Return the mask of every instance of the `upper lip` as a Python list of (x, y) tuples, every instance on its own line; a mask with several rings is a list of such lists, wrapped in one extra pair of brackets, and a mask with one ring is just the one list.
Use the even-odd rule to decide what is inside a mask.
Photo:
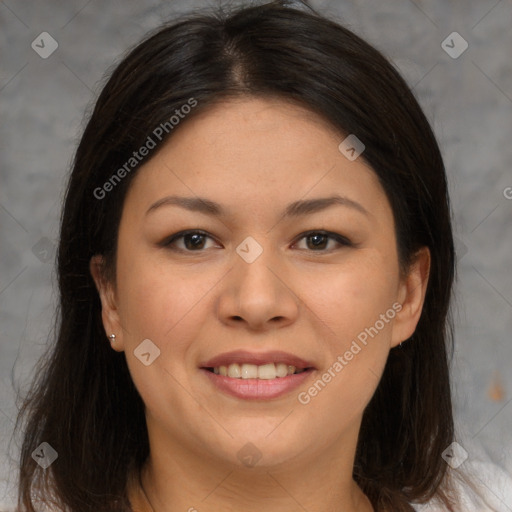
[(235, 363), (240, 364), (247, 364), (262, 365), (270, 363), (282, 363), (294, 366), (299, 369), (312, 368), (313, 364), (295, 355), (281, 351), (270, 351), (257, 353), (244, 350), (238, 350), (220, 354), (200, 364), (200, 368), (213, 368), (223, 366), (228, 366)]

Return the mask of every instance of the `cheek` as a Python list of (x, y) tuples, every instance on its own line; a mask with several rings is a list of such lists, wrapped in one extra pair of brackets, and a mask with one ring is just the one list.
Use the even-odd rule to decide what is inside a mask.
[(310, 407), (322, 421), (344, 422), (362, 413), (377, 387), (388, 356), (393, 322), (397, 312), (392, 307), (396, 300), (396, 286), (398, 279), (398, 272), (385, 263), (382, 258), (361, 258), (345, 268), (336, 270), (316, 279), (316, 286), (311, 286), (313, 280), (303, 282), (304, 290), (310, 288), (308, 293), (302, 292), (309, 298), (305, 302), (314, 313), (313, 317), (318, 324), (318, 332), (325, 340), (328, 356), (313, 386), (302, 390), (301, 406)]
[(364, 329), (373, 325), (392, 305), (396, 298), (396, 292), (398, 280), (398, 272), (380, 257), (376, 257), (368, 251), (365, 255), (362, 250), (347, 265), (334, 267), (324, 272), (319, 272), (306, 278), (298, 278), (301, 285), (300, 297), (315, 314), (317, 318), (331, 327), (332, 333), (339, 337), (340, 342), (346, 342), (359, 334)]
[(138, 363), (132, 351), (145, 339), (150, 339), (160, 350), (160, 355), (156, 362), (175, 373), (184, 374), (187, 352), (193, 345), (193, 341), (199, 337), (202, 326), (206, 317), (212, 314), (211, 296), (209, 294), (215, 287), (222, 275), (214, 271), (196, 270), (181, 266), (171, 265), (166, 261), (142, 254), (134, 254), (119, 260), (118, 273), (119, 314), (123, 325), (127, 347), (127, 357), (134, 359), (132, 366)]
[(194, 279), (186, 281), (168, 265), (162, 265), (148, 252), (130, 250), (126, 243), (124, 248), (120, 242), (117, 275), (119, 306), (119, 313), (127, 332), (130, 338), (148, 338), (157, 340), (161, 343), (165, 341), (165, 337), (186, 313), (194, 299), (198, 290)]
[(332, 369), (334, 376), (330, 382), (324, 383), (321, 374), (318, 380), (312, 381), (312, 385), (301, 392), (298, 407), (308, 419), (307, 424), (312, 436), (317, 436), (320, 430), (324, 438), (323, 442), (328, 444), (341, 433), (357, 424), (376, 389), (380, 378), (361, 361), (355, 359), (338, 374)]
[[(180, 402), (182, 389), (175, 381), (185, 382), (187, 377), (185, 364), (187, 353), (201, 323), (195, 320), (203, 305), (200, 299), (206, 294), (208, 282), (206, 276), (199, 274), (187, 277), (177, 276), (177, 272), (156, 263), (145, 257), (133, 257), (119, 262), (118, 273), (119, 314), (123, 325), (126, 359), (133, 381), (144, 401), (151, 409), (163, 407), (172, 396), (172, 402)], [(146, 367), (137, 356), (137, 350), (142, 341), (148, 339), (158, 348), (158, 356)], [(165, 381), (168, 385), (167, 393), (162, 393), (162, 385)], [(148, 345), (150, 350), (155, 350), (152, 345)]]
[(330, 432), (334, 435), (362, 415), (377, 387), (383, 372), (389, 352), (391, 335), (392, 315), (387, 316), (388, 323), (381, 319), (381, 311), (389, 311), (384, 308), (376, 308), (355, 310), (353, 315), (339, 321), (333, 316), (329, 331), (326, 335), (329, 339), (326, 348), (329, 355), (325, 360), (325, 364), (319, 371), (317, 376), (308, 387), (301, 389), (298, 397), (299, 407), (305, 407), (310, 417), (315, 417), (315, 425), (331, 425), (332, 429), (326, 428), (324, 432)]

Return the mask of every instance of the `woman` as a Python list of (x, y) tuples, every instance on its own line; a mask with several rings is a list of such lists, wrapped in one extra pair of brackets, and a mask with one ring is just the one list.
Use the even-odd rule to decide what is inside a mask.
[(64, 206), (58, 260), (60, 311), (57, 342), (43, 362), (18, 419), (28, 415), (21, 460), (19, 510), (34, 510), (31, 503), (47, 504), (53, 510), (89, 511), (266, 510), (412, 511), (429, 502), (443, 510), (463, 510), (454, 479), (461, 473), (447, 464), (446, 450), (455, 445), (447, 355), (451, 342), (448, 314), (454, 270), (454, 252), (445, 171), (434, 133), (404, 80), (380, 53), (345, 28), (309, 10), (292, 8), (279, 1), (226, 13), (189, 16), (160, 29), (131, 51), (113, 73), (99, 97), (77, 151)]

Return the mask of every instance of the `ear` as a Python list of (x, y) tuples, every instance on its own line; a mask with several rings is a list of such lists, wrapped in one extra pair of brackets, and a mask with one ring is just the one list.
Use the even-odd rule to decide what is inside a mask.
[(124, 350), (123, 331), (118, 310), (116, 296), (114, 287), (110, 281), (106, 279), (104, 258), (100, 255), (94, 255), (90, 261), (90, 271), (94, 281), (100, 297), (102, 308), (102, 322), (108, 339), (111, 333), (116, 335), (116, 339), (111, 345), (114, 350), (121, 352)]
[(416, 253), (407, 275), (400, 282), (398, 294), (398, 302), (403, 306), (396, 316), (393, 325), (392, 341), (391, 346), (395, 347), (400, 343), (413, 335), (422, 312), (430, 271), (431, 257), (428, 247), (423, 247)]

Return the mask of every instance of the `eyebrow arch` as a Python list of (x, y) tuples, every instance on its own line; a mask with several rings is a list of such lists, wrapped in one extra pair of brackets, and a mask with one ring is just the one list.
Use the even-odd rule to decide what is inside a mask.
[[(367, 216), (372, 215), (359, 203), (346, 197), (338, 195), (333, 195), (329, 197), (295, 201), (289, 204), (284, 211), (283, 218), (296, 217), (307, 214), (316, 213), (334, 205), (340, 205), (349, 207)], [(175, 205), (188, 210), (214, 216), (222, 216), (227, 214), (224, 209), (219, 203), (200, 197), (185, 197), (172, 195), (160, 199), (150, 206), (145, 215), (163, 206)]]

